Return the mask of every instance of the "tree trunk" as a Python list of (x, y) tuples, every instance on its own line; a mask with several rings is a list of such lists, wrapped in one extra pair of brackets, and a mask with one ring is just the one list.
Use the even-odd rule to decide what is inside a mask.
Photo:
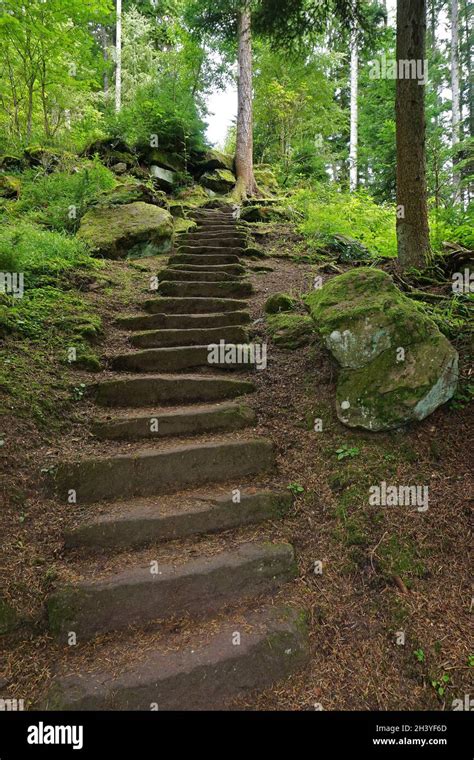
[(358, 62), (357, 31), (355, 27), (351, 33), (351, 39), (350, 44), (351, 48), (350, 69), (350, 138), (349, 161), (349, 186), (350, 192), (354, 192), (357, 188), (358, 182), (358, 169), (357, 160), (358, 138)]
[(235, 162), (237, 182), (235, 191), (235, 195), (240, 198), (254, 194), (257, 190), (253, 172), (253, 142), (252, 91), (252, 57), (251, 34), (251, 16), (247, 2), (239, 13), (238, 24), (238, 100), (236, 150)]
[[(104, 26), (102, 26), (100, 32), (103, 59), (107, 67), (108, 55), (108, 48), (109, 42), (107, 28)], [(104, 96), (107, 96), (109, 91), (109, 76), (106, 68), (103, 75), (103, 90)]]
[(116, 0), (116, 59), (115, 82), (115, 111), (118, 112), (121, 110), (121, 90), (122, 68), (121, 61), (122, 53), (121, 49), (122, 45), (122, 0)]
[(452, 116), (451, 120), (452, 128), (452, 149), (453, 171), (453, 198), (454, 202), (460, 201), (460, 175), (456, 168), (459, 158), (457, 151), (460, 138), (460, 96), (459, 73), (458, 48), (459, 43), (458, 34), (458, 0), (451, 0), (451, 79), (452, 101)]
[[(425, 54), (426, 14), (426, 0), (398, 0), (397, 9), (397, 38), (396, 47), (397, 69), (396, 94), (396, 141), (397, 163), (397, 220), (396, 224), (399, 262), (403, 270), (412, 267), (421, 267), (429, 260), (430, 250), (427, 205), (426, 176), (424, 92), (424, 80), (426, 75)], [(419, 78), (414, 76), (414, 66), (423, 66), (423, 76)], [(409, 61), (415, 62), (409, 67)]]

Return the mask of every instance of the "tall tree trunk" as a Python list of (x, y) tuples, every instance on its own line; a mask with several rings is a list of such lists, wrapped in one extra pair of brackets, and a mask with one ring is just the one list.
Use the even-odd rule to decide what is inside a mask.
[(458, 15), (458, 0), (451, 0), (451, 79), (452, 101), (452, 115), (451, 122), (452, 126), (453, 176), (453, 199), (455, 202), (460, 200), (460, 175), (456, 168), (459, 158), (457, 151), (460, 138), (460, 96), (459, 73), (458, 46), (459, 46), (458, 29), (459, 22)]
[(119, 112), (121, 108), (121, 90), (122, 68), (121, 60), (122, 56), (122, 0), (116, 0), (116, 58), (115, 81), (115, 111)]
[(355, 26), (351, 33), (351, 39), (350, 44), (351, 48), (350, 69), (350, 138), (349, 161), (349, 186), (351, 193), (357, 189), (358, 179), (358, 166), (357, 161), (358, 139), (358, 59), (357, 36), (357, 30)]
[[(399, 263), (403, 269), (424, 266), (430, 255), (427, 203), (426, 176), (424, 90), (424, 76), (420, 78), (415, 77), (414, 65), (423, 66), (423, 73), (426, 77), (425, 58), (426, 13), (426, 0), (397, 0), (397, 36), (396, 47), (397, 69), (396, 94), (396, 141), (397, 163), (397, 221), (396, 225)], [(415, 62), (411, 67), (406, 63), (410, 61)]]
[[(102, 25), (100, 32), (103, 59), (107, 67), (108, 55), (108, 49), (109, 41), (107, 27)], [(109, 77), (108, 72), (106, 68), (103, 75), (103, 91), (105, 96), (109, 95), (108, 94), (109, 88)]]
[(235, 161), (237, 182), (235, 191), (235, 195), (240, 198), (254, 194), (257, 190), (253, 172), (253, 127), (252, 104), (252, 56), (251, 33), (251, 16), (249, 6), (246, 2), (239, 14), (238, 23), (238, 101), (236, 147)]

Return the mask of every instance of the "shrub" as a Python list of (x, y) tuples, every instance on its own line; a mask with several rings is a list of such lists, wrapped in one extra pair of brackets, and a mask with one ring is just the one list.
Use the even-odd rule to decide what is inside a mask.
[(303, 189), (295, 192), (289, 200), (290, 204), (303, 214), (304, 219), (299, 226), (300, 231), (307, 237), (311, 245), (316, 249), (323, 247), (337, 235), (341, 235), (358, 240), (375, 256), (394, 257), (396, 253), (395, 209), (387, 204), (379, 205), (363, 190), (351, 195), (347, 192), (340, 192), (333, 186), (321, 184), (312, 189)]
[(94, 200), (105, 190), (115, 187), (116, 181), (113, 173), (97, 161), (89, 165), (84, 166), (74, 173), (60, 172), (38, 175), (38, 170), (29, 170), (22, 175), (22, 191), (21, 196), (12, 209), (12, 214), (26, 213), (30, 219), (54, 230), (74, 232), (78, 227), (82, 216), (90, 203)]
[(0, 272), (24, 273), (25, 289), (46, 284), (53, 284), (62, 281), (67, 286), (64, 275), (74, 269), (91, 270), (97, 269), (103, 265), (91, 257), (85, 244), (78, 239), (60, 233), (44, 230), (28, 222), (23, 222), (17, 225), (9, 224), (0, 229)]

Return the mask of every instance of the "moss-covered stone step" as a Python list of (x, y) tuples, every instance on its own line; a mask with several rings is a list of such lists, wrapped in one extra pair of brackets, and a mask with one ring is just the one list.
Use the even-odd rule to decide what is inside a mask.
[(284, 543), (252, 542), (232, 550), (175, 565), (161, 564), (155, 572), (153, 564), (128, 568), (121, 573), (111, 574), (100, 580), (66, 587), (53, 594), (47, 604), (49, 629), (61, 639), (73, 630), (80, 641), (111, 631), (125, 629), (132, 625), (143, 625), (157, 619), (161, 621), (188, 614), (203, 618), (233, 602), (275, 592), (281, 584), (295, 577), (297, 570), (292, 546)]
[[(182, 346), (163, 348), (153, 348), (116, 355), (111, 360), (111, 367), (116, 370), (127, 372), (176, 372), (190, 370), (199, 367), (216, 368), (235, 371), (247, 371), (255, 366), (256, 362), (251, 350), (242, 349), (241, 362), (236, 351), (232, 353), (230, 348), (221, 361), (219, 355), (216, 362), (214, 349), (209, 344), (196, 346)], [(225, 347), (240, 345), (249, 345), (247, 344), (234, 344), (226, 343)], [(220, 344), (218, 340), (212, 346)], [(243, 350), (247, 351), (244, 357)]]
[(217, 271), (207, 270), (205, 266), (199, 268), (195, 266), (192, 270), (169, 268), (160, 270), (159, 277), (160, 281), (172, 281), (217, 282), (230, 282), (237, 281), (241, 275), (232, 274), (224, 271)]
[(198, 245), (208, 245), (220, 247), (231, 247), (235, 244), (242, 244), (244, 247), (248, 236), (244, 232), (211, 231), (199, 230), (180, 234), (178, 238), (179, 244)]
[(215, 442), (200, 442), (167, 447), (159, 450), (147, 449), (132, 453), (65, 463), (58, 465), (54, 474), (50, 477), (49, 486), (66, 505), (73, 491), (77, 504), (85, 504), (98, 501), (175, 492), (192, 485), (201, 485), (213, 482), (223, 482), (236, 477), (240, 478), (273, 469), (274, 457), (272, 443), (264, 439), (245, 439), (233, 440), (221, 439)]
[[(139, 659), (123, 667), (116, 667), (117, 643), (109, 654), (105, 648), (96, 650), (100, 662), (108, 664), (101, 670), (81, 671), (76, 674), (67, 673), (58, 677), (42, 707), (51, 710), (123, 710), (148, 711), (155, 705), (160, 711), (222, 709), (230, 700), (267, 687), (306, 666), (309, 659), (308, 636), (304, 614), (291, 608), (271, 606), (235, 619), (228, 619), (212, 627), (212, 632), (201, 631), (197, 624), (193, 635), (180, 645), (179, 634), (170, 635), (171, 648), (161, 649), (156, 646), (142, 648)], [(129, 660), (124, 650), (124, 661)]]
[(146, 414), (133, 415), (131, 414), (93, 423), (91, 428), (94, 435), (103, 440), (129, 440), (152, 439), (177, 436), (190, 436), (210, 432), (229, 432), (247, 427), (255, 423), (256, 419), (256, 414), (254, 410), (242, 404), (228, 403), (219, 405), (188, 408), (180, 408), (167, 412), (153, 411)]
[(220, 247), (215, 245), (203, 244), (180, 244), (176, 249), (176, 254), (178, 255), (182, 254), (187, 255), (198, 255), (202, 254), (209, 255), (235, 255), (239, 256), (246, 246), (242, 240), (240, 244), (229, 245), (225, 247)]
[(289, 491), (240, 489), (240, 499), (237, 503), (230, 489), (225, 493), (209, 490), (156, 498), (130, 500), (116, 505), (111, 511), (95, 515), (66, 533), (65, 542), (68, 548), (114, 549), (139, 548), (155, 542), (164, 542), (202, 534), (214, 533), (245, 525), (280, 519), (288, 512), (292, 504), (292, 497)]
[(232, 209), (227, 211), (211, 209), (195, 209), (188, 212), (188, 217), (194, 220), (199, 221), (211, 220), (215, 222), (218, 221), (235, 222), (235, 220)]
[(116, 320), (116, 324), (123, 329), (140, 331), (144, 330), (167, 329), (186, 329), (224, 327), (233, 325), (246, 324), (250, 323), (250, 316), (248, 312), (242, 311), (227, 312), (206, 314), (164, 314), (142, 315), (121, 317)]
[(248, 333), (242, 326), (229, 326), (227, 327), (203, 328), (186, 329), (180, 330), (176, 329), (152, 330), (134, 334), (130, 337), (130, 341), (133, 347), (142, 348), (175, 347), (181, 346), (206, 345), (218, 342), (222, 340), (233, 343), (246, 343), (248, 340)]
[(252, 295), (253, 291), (252, 283), (243, 281), (227, 282), (173, 281), (171, 280), (160, 281), (158, 288), (158, 292), (164, 296), (173, 296), (187, 298), (197, 297), (204, 298), (244, 298)]
[(202, 254), (175, 254), (169, 257), (167, 266), (188, 264), (202, 266), (212, 265), (239, 264), (240, 260), (239, 256), (223, 252), (220, 254), (214, 255)]
[(222, 297), (202, 297), (161, 297), (149, 299), (144, 302), (144, 309), (148, 312), (154, 314), (195, 314), (199, 313), (206, 314), (221, 312), (244, 311), (247, 306), (247, 301)]
[(190, 264), (175, 264), (167, 267), (168, 271), (191, 271), (199, 272), (204, 270), (207, 271), (211, 271), (217, 273), (223, 272), (235, 275), (245, 275), (246, 269), (242, 264), (222, 264), (206, 265), (198, 264), (200, 265)]

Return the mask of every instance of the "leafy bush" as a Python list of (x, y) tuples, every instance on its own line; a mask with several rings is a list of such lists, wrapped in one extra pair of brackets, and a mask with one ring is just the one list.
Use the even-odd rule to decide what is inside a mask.
[(91, 257), (85, 244), (79, 240), (61, 233), (44, 230), (28, 222), (22, 222), (17, 225), (7, 225), (0, 229), (0, 272), (9, 272), (24, 273), (25, 289), (47, 284), (54, 284), (62, 281), (63, 285), (67, 285), (64, 275), (74, 269), (91, 270), (101, 267), (101, 263)]
[(133, 101), (123, 106), (119, 114), (110, 113), (106, 119), (106, 130), (108, 134), (125, 140), (128, 144), (136, 146), (150, 146), (150, 135), (157, 134), (160, 148), (181, 155), (187, 154), (204, 149), (204, 134), (205, 126), (199, 115), (194, 99), (185, 91), (180, 89), (173, 80), (165, 79), (159, 85), (148, 85), (140, 89)]
[(89, 203), (105, 190), (113, 188), (116, 183), (115, 177), (111, 171), (97, 161), (91, 165), (83, 167), (75, 173), (59, 172), (48, 174), (38, 175), (37, 170), (29, 170), (22, 175), (22, 190), (20, 200), (16, 202), (12, 210), (13, 215), (27, 213), (32, 220), (58, 231), (75, 231), (79, 225), (80, 219), (85, 212)]
[(453, 207), (437, 210), (434, 209), (430, 214), (430, 229), (432, 245), (435, 251), (440, 250), (442, 246), (443, 242), (447, 241), (459, 244), (469, 249), (474, 249), (474, 205), (471, 204), (468, 210), (464, 211), (458, 207)]
[(353, 194), (340, 192), (333, 186), (319, 184), (315, 188), (296, 191), (289, 200), (290, 204), (303, 214), (304, 220), (300, 225), (299, 229), (316, 249), (322, 247), (336, 235), (342, 235), (358, 240), (375, 256), (392, 257), (396, 255), (395, 210), (388, 205), (378, 205), (364, 190)]

